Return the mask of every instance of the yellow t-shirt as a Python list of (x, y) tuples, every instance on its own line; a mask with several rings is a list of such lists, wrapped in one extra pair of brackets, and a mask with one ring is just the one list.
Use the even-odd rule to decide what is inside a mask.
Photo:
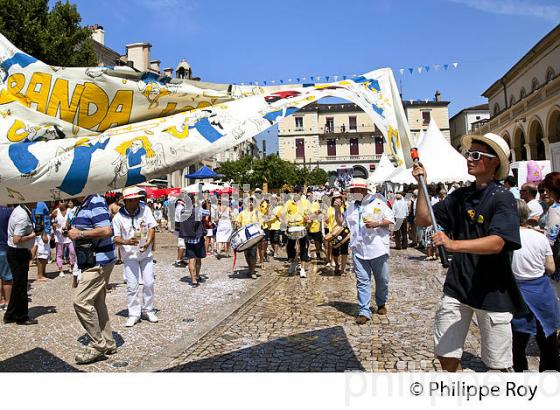
[(301, 226), (305, 226), (304, 213), (298, 206), (293, 199), (287, 201), (285, 207), (286, 221), (288, 227)]
[(269, 228), (271, 230), (280, 230), (281, 228), (281, 216), (283, 209), (283, 208), (280, 204), (273, 209), (271, 213), (273, 218), (270, 223)]
[[(332, 231), (336, 226), (338, 226), (335, 215), (335, 209), (332, 205), (328, 208), (327, 217), (327, 227), (329, 230), (329, 232), (333, 232)], [(343, 214), (345, 209), (343, 205), (340, 209)]]
[(237, 220), (240, 226), (241, 227), (254, 223), (259, 223), (259, 218), (258, 211), (254, 209), (253, 211), (249, 211), (248, 209), (242, 211), (239, 215)]
[(261, 228), (264, 229), (270, 229), (270, 222), (266, 220), (269, 219), (269, 208), (268, 203), (263, 201), (260, 205), (259, 208), (259, 215), (261, 223)]
[(311, 233), (316, 233), (321, 231), (321, 223), (320, 214), (317, 213), (321, 211), (321, 204), (317, 201), (315, 201), (311, 203), (310, 208), (310, 213), (313, 219), (311, 221), (309, 225), (308, 231)]

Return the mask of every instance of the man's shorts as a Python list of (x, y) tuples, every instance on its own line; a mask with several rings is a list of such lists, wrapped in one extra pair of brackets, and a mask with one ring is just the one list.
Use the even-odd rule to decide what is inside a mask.
[(481, 358), (487, 367), (493, 369), (505, 369), (513, 366), (512, 349), (512, 332), (510, 323), (513, 316), (510, 312), (492, 312), (470, 307), (445, 294), (438, 305), (435, 317), (434, 328), (434, 337), (435, 355), (443, 357), (461, 359), (463, 351), (463, 347), (470, 327), (473, 313), (477, 316), (477, 321), (481, 336)]
[(268, 239), (271, 244), (274, 244), (279, 245), (280, 243), (280, 230), (268, 230)]
[(308, 237), (310, 241), (313, 241), (322, 242), (323, 238), (322, 232), (320, 230), (319, 232), (309, 233), (308, 232)]
[(0, 280), (7, 282), (11, 282), (13, 279), (13, 277), (7, 260), (6, 251), (0, 251)]
[(206, 253), (205, 249), (204, 238), (200, 238), (199, 242), (194, 244), (192, 243), (186, 243), (186, 247), (185, 256), (188, 259), (201, 259), (206, 257)]
[(180, 248), (185, 249), (186, 247), (185, 243), (184, 238), (178, 237), (178, 245), (177, 243), (178, 248)]

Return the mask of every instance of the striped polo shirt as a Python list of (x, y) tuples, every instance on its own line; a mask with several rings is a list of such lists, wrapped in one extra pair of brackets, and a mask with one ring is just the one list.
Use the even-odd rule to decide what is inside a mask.
[[(112, 227), (109, 211), (105, 199), (101, 196), (97, 194), (86, 197), (83, 206), (72, 222), (72, 226), (82, 230), (89, 230), (102, 227)], [(102, 266), (110, 263), (116, 259), (114, 242), (112, 237), (98, 239), (96, 245), (96, 260), (97, 264)]]

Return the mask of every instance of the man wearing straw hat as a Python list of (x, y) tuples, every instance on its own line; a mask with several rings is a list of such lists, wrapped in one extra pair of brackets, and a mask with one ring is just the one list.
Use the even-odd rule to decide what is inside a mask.
[[(157, 224), (149, 207), (139, 202), (144, 195), (138, 187), (126, 187), (123, 192), (124, 205), (115, 216), (112, 222), (114, 234), (114, 241), (121, 249), (121, 254), (123, 259), (127, 290), (128, 319), (125, 326), (132, 327), (142, 318), (152, 323), (159, 322), (154, 312), (154, 280), (152, 248)], [(140, 291), (140, 282), (142, 284), (143, 298)]]
[[(390, 236), (389, 227), (395, 222), (393, 212), (380, 196), (373, 196), (370, 186), (364, 178), (353, 178), (349, 188), (351, 196), (346, 214), (347, 223), (350, 230), (350, 245), (356, 277), (359, 312), (355, 322), (361, 326), (371, 319), (370, 305), (371, 301), (371, 277), (373, 273), (375, 284), (375, 300), (377, 307), (376, 314), (383, 315), (387, 314), (386, 304), (388, 297), (389, 271), (387, 262), (389, 254)], [(337, 211), (337, 220), (340, 225), (343, 219)]]
[[(476, 314), (481, 336), (481, 358), (489, 369), (508, 370), (513, 365), (512, 354), (512, 332), (510, 324), (513, 313), (523, 311), (525, 307), (512, 272), (511, 261), (512, 252), (520, 247), (519, 224), (514, 196), (497, 181), (508, 177), (510, 148), (501, 137), (493, 134), (465, 136), (462, 142), (466, 152), (468, 172), (476, 178), (476, 183), (471, 186), (458, 189), (433, 206), (437, 224), (443, 229), (433, 235), (434, 245), (443, 247), (454, 254), (446, 278), (443, 290), (444, 294), (437, 308), (434, 326), (434, 337), (435, 351), (444, 371), (457, 372), (473, 314)], [(427, 226), (431, 224), (428, 208), (421, 189), (417, 204), (416, 223), (420, 226)], [(421, 163), (413, 167), (413, 174), (418, 180), (420, 175), (428, 176)]]

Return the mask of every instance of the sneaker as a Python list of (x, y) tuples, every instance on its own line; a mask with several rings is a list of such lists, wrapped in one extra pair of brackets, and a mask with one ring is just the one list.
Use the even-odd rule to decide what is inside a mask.
[(251, 276), (252, 279), (257, 279), (258, 277), (256, 273), (252, 273)]
[(139, 319), (141, 318), (134, 316), (129, 316), (125, 325), (125, 327), (132, 327), (141, 320)]
[(385, 315), (387, 314), (387, 310), (385, 306), (385, 305), (381, 306), (378, 306), (377, 313), (379, 315)]
[(113, 355), (117, 353), (117, 347), (112, 347), (107, 349), (106, 349), (104, 353), (106, 355)]
[(154, 312), (145, 312), (142, 314), (142, 318), (147, 320), (151, 323), (157, 323), (159, 319), (158, 318), (155, 314)]
[(85, 348), (82, 352), (78, 353), (75, 357), (76, 364), (90, 364), (98, 361), (107, 359), (104, 353), (103, 353), (91, 348)]
[(295, 262), (292, 262), (288, 270), (288, 272), (290, 275), (294, 273), (297, 267), (297, 262), (293, 261)]
[(304, 268), (300, 268), (300, 278), (306, 278), (306, 273)]
[(360, 315), (356, 318), (355, 322), (356, 324), (361, 325), (365, 324), (366, 323), (370, 320), (368, 317), (361, 315)]
[(64, 277), (65, 275), (63, 271), (61, 271), (58, 276), (59, 277)]

